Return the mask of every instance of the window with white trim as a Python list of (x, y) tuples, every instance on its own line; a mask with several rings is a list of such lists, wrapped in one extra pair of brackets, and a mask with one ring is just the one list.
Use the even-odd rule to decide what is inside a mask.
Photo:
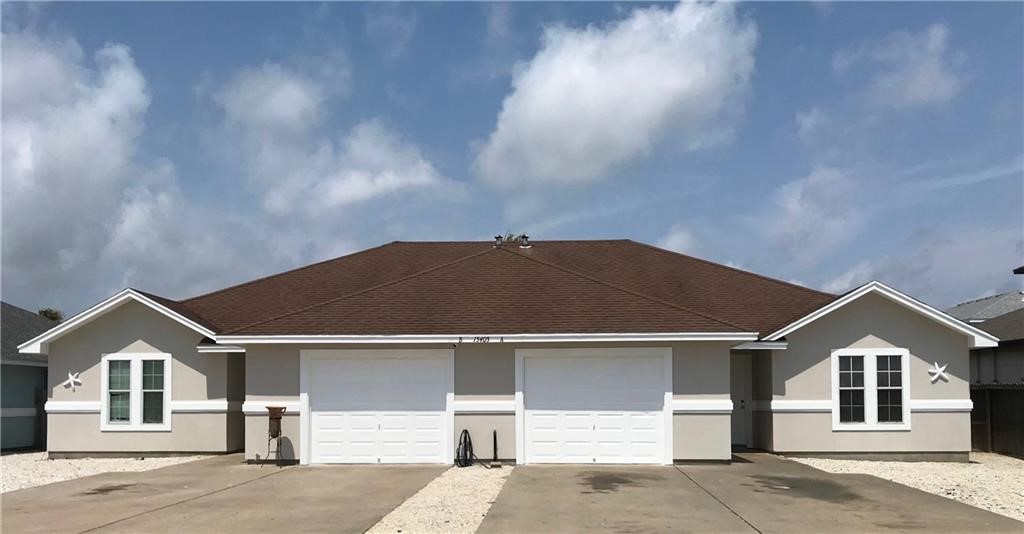
[(102, 374), (101, 431), (171, 431), (170, 394), (171, 388), (170, 355), (161, 353), (105, 354), (101, 360)]
[(909, 381), (906, 374), (909, 370), (909, 350), (897, 348), (882, 349), (842, 349), (831, 351), (832, 368), (833, 430), (910, 430), (909, 395)]

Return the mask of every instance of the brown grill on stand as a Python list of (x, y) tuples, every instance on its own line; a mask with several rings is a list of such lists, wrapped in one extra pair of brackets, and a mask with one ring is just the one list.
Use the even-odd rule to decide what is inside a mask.
[[(278, 465), (281, 465), (282, 460), (281, 455), (281, 428), (282, 416), (287, 411), (285, 407), (268, 406), (268, 451), (267, 458), (269, 461), (270, 451), (274, 449), (275, 458)], [(271, 441), (276, 441), (276, 447), (273, 449), (270, 448)]]

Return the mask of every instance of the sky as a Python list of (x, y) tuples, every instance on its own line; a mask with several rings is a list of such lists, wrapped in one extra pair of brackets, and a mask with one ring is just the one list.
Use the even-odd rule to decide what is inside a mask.
[(1024, 4), (1018, 3), (391, 3), (387, 4), (327, 3), (78, 3), (20, 4), (2, 4), (2, 184), (0, 291), (4, 300), (30, 309), (53, 307), (73, 314), (128, 286), (178, 299), (396, 240), (486, 240), (501, 232), (528, 233), (533, 240), (629, 238), (826, 291), (841, 292), (876, 279), (939, 307), (1023, 287), (1010, 271), (1024, 262)]

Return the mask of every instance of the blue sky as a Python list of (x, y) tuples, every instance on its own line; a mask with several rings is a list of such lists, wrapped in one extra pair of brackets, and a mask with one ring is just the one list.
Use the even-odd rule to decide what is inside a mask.
[(632, 4), (628, 3), (428, 4), (113, 3), (3, 4), (3, 299), (19, 305), (77, 311), (128, 285), (177, 299), (393, 240), (483, 239), (511, 229), (539, 239), (631, 238), (836, 293), (876, 278), (939, 306), (1022, 287), (1009, 272), (1024, 261), (1024, 75), (1024, 5), (949, 3)]

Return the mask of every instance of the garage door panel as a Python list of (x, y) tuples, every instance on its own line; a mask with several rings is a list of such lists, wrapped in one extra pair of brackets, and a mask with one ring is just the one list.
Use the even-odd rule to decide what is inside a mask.
[(534, 463), (660, 463), (664, 462), (666, 433), (664, 409), (666, 385), (664, 356), (630, 356), (626, 354), (608, 354), (599, 356), (542, 356), (525, 358), (523, 364), (525, 460)]
[(311, 461), (315, 463), (444, 463), (446, 459), (447, 432), (446, 401), (449, 385), (451, 359), (444, 357), (331, 357), (315, 358), (310, 361)]

